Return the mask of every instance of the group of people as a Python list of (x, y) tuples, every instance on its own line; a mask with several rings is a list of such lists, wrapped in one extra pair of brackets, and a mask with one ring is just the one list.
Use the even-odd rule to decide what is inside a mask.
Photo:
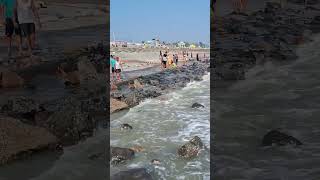
[(123, 68), (122, 69), (122, 64), (119, 57), (113, 56), (115, 55), (110, 55), (110, 66), (111, 70), (110, 68), (112, 75), (112, 80), (113, 82), (117, 81), (121, 81), (121, 72)]
[(35, 0), (0, 0), (0, 6), (1, 4), (0, 13), (0, 20), (1, 24), (5, 26), (5, 32), (6, 40), (8, 47), (8, 58), (11, 59), (12, 46), (12, 42), (15, 38), (17, 42), (18, 51), (20, 56), (25, 55), (23, 48), (23, 40), (25, 39), (27, 43), (28, 49), (28, 56), (32, 57), (33, 55), (32, 51), (35, 49), (35, 31), (36, 29), (35, 24), (37, 24), (40, 30), (41, 26), (40, 19), (38, 12), (35, 2)]
[[(161, 65), (162, 68), (165, 69), (169, 67), (177, 67), (179, 61), (179, 57), (178, 54), (174, 54), (174, 52), (171, 56), (166, 50), (163, 54), (161, 50), (160, 52), (159, 59), (160, 59)], [(181, 53), (183, 58), (183, 62), (184, 66), (186, 64), (189, 59), (190, 61), (189, 55), (190, 55), (192, 60), (194, 54), (184, 51)], [(199, 54), (196, 54), (196, 60), (199, 61), (200, 61)], [(204, 56), (205, 58), (205, 53)]]
[(164, 69), (166, 69), (168, 67), (176, 67), (178, 64), (179, 59), (178, 54), (174, 54), (170, 55), (167, 50), (163, 54), (162, 51), (160, 51), (160, 53), (159, 58), (162, 66), (160, 66)]

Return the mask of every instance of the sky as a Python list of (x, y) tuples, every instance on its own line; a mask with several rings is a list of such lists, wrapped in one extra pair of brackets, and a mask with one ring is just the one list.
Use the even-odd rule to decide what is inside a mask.
[(122, 40), (139, 42), (153, 39), (154, 38), (160, 38), (161, 41), (172, 42), (180, 41), (199, 42), (210, 43), (210, 7), (209, 9), (210, 0), (110, 0), (110, 41), (114, 40), (113, 33), (116, 40)]

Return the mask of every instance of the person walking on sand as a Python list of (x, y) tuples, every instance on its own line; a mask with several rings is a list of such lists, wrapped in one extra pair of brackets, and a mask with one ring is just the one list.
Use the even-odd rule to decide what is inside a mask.
[(184, 59), (184, 65), (186, 65), (187, 61), (187, 55), (185, 54), (183, 55)]
[(163, 67), (163, 56), (162, 51), (160, 51), (159, 58), (161, 66), (162, 69)]
[(115, 68), (116, 60), (115, 60), (113, 55), (111, 55), (110, 58), (110, 65), (112, 77), (112, 81), (115, 81)]
[(116, 58), (115, 67), (115, 71), (117, 78), (118, 81), (121, 81), (121, 75), (122, 69), (122, 65), (119, 57)]
[(19, 54), (21, 55), (22, 51), (21, 38), (21, 32), (19, 26), (14, 26), (15, 22), (17, 23), (17, 19), (15, 18), (14, 17), (14, 12), (15, 0), (2, 0), (0, 1), (1, 5), (1, 24), (5, 25), (5, 34), (7, 39), (8, 47), (8, 57), (10, 61), (10, 57), (11, 59), (13, 32), (17, 37), (17, 41)]
[(27, 41), (28, 47), (28, 52), (31, 58), (33, 55), (32, 51), (33, 49), (35, 44), (34, 39), (35, 41), (35, 17), (37, 22), (39, 30), (41, 27), (40, 19), (34, 0), (16, 0), (15, 11), (15, 17), (17, 17), (22, 33), (24, 37)]
[(176, 54), (173, 55), (174, 62), (177, 66), (178, 64), (178, 55)]
[(174, 62), (174, 54), (170, 55), (168, 55), (168, 66), (170, 67)]
[(163, 69), (166, 69), (167, 65), (168, 57), (167, 58), (168, 55), (166, 51), (163, 55), (162, 64)]

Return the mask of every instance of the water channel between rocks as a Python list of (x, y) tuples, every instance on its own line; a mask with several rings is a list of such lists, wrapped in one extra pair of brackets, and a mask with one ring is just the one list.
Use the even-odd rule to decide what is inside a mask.
[[(196, 135), (200, 137), (204, 143), (206, 147), (210, 148), (210, 103), (209, 99), (210, 95), (210, 74), (203, 76), (203, 81), (189, 83), (185, 88), (178, 90), (172, 92), (154, 99), (148, 99), (137, 106), (132, 108), (128, 112), (112, 116), (110, 138), (110, 146), (125, 147), (129, 148), (136, 145), (142, 146), (146, 151), (136, 153), (136, 157), (131, 161), (124, 165), (116, 166), (111, 166), (111, 174), (130, 168), (141, 167), (146, 167), (156, 179), (172, 180), (175, 179), (210, 179), (210, 160), (209, 151), (203, 150), (197, 158), (190, 160), (186, 160), (180, 159), (177, 155), (177, 148), (182, 145)], [(128, 123), (134, 128), (129, 131), (121, 131), (119, 126), (123, 123)], [(202, 104), (206, 107), (202, 109), (194, 109), (190, 106), (196, 102)], [(150, 161), (153, 159), (158, 159), (162, 161), (162, 165), (151, 166)]]

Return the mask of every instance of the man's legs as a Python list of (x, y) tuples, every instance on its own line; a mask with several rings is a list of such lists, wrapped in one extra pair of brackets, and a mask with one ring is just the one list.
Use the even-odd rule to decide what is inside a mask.
[(22, 52), (22, 37), (21, 30), (18, 24), (18, 27), (15, 27), (15, 31), (16, 39), (18, 50), (20, 57), (23, 53)]
[(35, 35), (36, 37), (35, 33), (35, 32), (31, 34), (32, 47), (31, 45), (32, 49), (34, 49), (36, 48), (36, 40)]
[(28, 53), (30, 56), (31, 58), (32, 54), (32, 43), (31, 36), (29, 35), (27, 35), (26, 40), (27, 38), (28, 49)]
[(12, 37), (14, 30), (14, 26), (13, 22), (11, 18), (6, 18), (6, 25), (5, 29), (7, 30), (5, 30), (8, 48), (8, 57), (10, 60), (11, 56), (11, 52), (12, 42)]
[(11, 54), (12, 40), (12, 36), (8, 36), (7, 38), (8, 50), (8, 58), (11, 58)]

